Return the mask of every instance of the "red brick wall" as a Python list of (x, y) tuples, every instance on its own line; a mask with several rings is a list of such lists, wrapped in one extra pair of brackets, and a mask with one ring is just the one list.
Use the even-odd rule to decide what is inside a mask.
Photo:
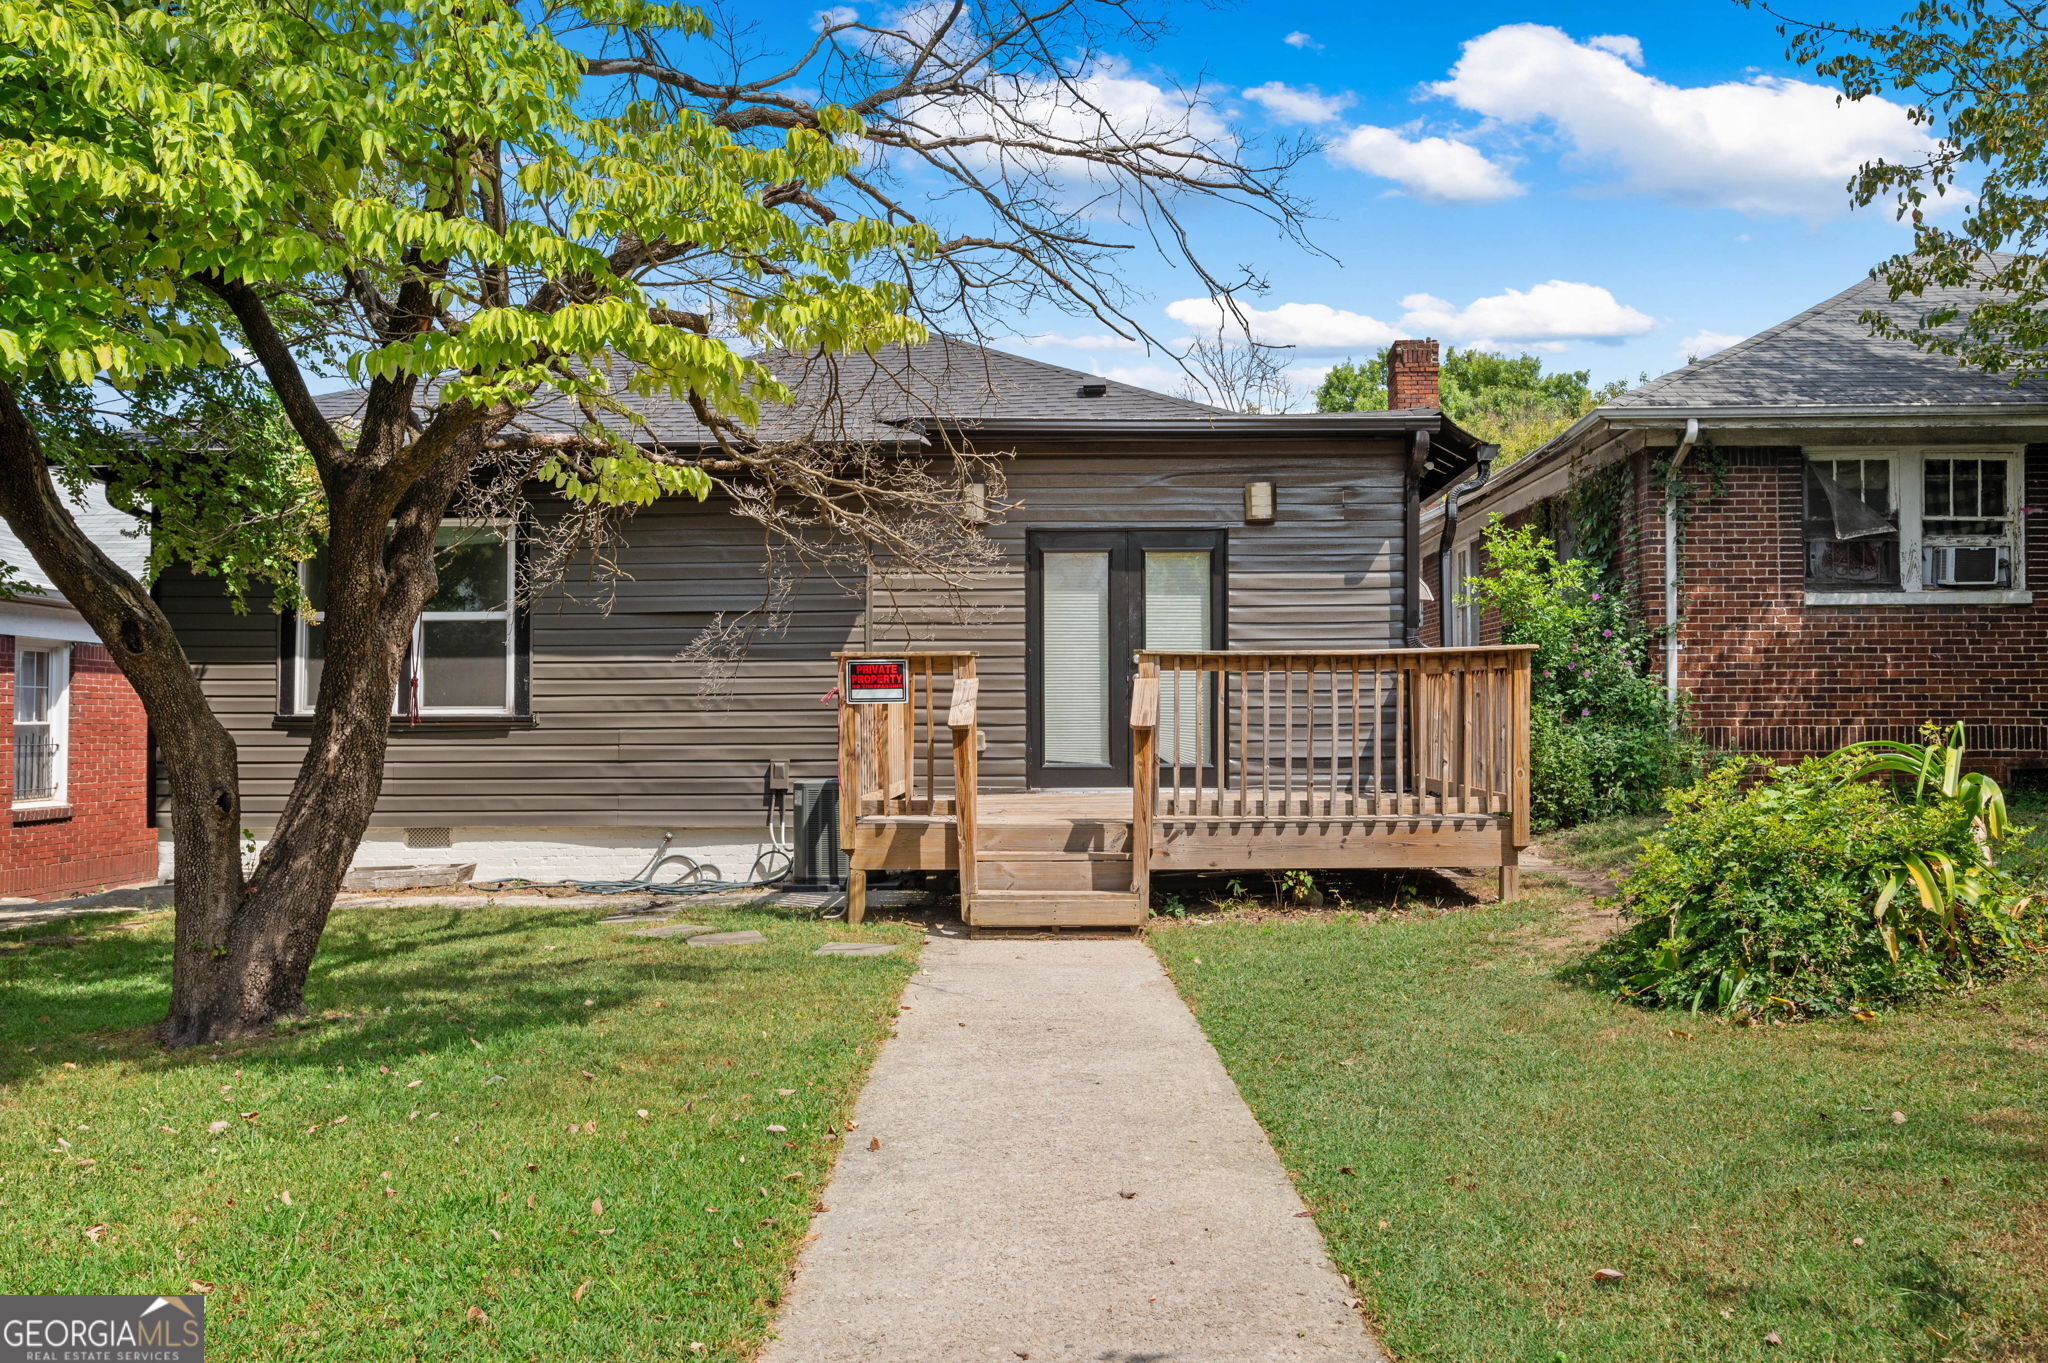
[(13, 756), (12, 730), (15, 639), (0, 635), (0, 781), (8, 797), (0, 803), (0, 897), (57, 898), (156, 878), (158, 862), (157, 834), (147, 819), (147, 726), (139, 700), (101, 645), (73, 644), (70, 649), (67, 802), (61, 811), (12, 808)]
[[(1911, 738), (1923, 720), (1964, 721), (1976, 764), (2005, 776), (2015, 767), (2048, 767), (2048, 517), (2030, 516), (2025, 526), (2028, 581), (2038, 599), (2032, 606), (1809, 607), (1803, 603), (1800, 452), (1794, 449), (1724, 450), (1725, 491), (1697, 497), (1682, 548), (1680, 685), (1692, 695), (1692, 725), (1711, 745), (1784, 755), (1823, 751), (1865, 738)], [(2026, 458), (2026, 505), (2048, 507), (2048, 448), (2031, 447)]]

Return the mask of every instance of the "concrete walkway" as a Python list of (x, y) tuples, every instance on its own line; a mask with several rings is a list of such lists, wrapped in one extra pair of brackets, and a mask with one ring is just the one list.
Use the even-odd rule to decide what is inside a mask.
[(762, 1363), (1277, 1363), (1381, 1360), (1266, 1138), (1150, 951), (1138, 941), (933, 939), (908, 994), (899, 1034), (879, 1056), (820, 1215)]

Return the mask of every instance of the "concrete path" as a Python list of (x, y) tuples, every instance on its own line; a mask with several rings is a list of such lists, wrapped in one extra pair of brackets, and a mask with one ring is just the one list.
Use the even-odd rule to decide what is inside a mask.
[(762, 1363), (1221, 1363), (1358, 1363), (1381, 1360), (1268, 1142), (1150, 950), (1137, 941), (932, 939), (908, 994), (899, 1033), (878, 1058), (807, 1249)]

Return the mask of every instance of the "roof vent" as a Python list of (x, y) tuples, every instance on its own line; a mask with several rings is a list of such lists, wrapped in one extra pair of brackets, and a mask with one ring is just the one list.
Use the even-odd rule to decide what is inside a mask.
[(1107, 390), (1107, 384), (1102, 382), (1083, 383), (1078, 390), (1078, 396), (1082, 398), (1100, 398), (1106, 396)]

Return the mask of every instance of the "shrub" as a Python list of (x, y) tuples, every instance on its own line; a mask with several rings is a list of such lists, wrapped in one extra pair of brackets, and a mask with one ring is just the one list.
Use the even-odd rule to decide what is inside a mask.
[(1899, 770), (1862, 745), (1786, 767), (1757, 759), (1732, 760), (1664, 801), (1670, 822), (1653, 837), (1621, 888), (1623, 909), (1638, 923), (1593, 954), (1591, 980), (1639, 1004), (1771, 1017), (1841, 1014), (1904, 1000), (1997, 973), (2039, 953), (2044, 941), (2043, 912), (1991, 858), (1995, 837), (2006, 831), (1996, 785), (1975, 777), (1971, 791), (1940, 781), (1901, 792), (1872, 773)]
[(1477, 603), (1499, 613), (1503, 642), (1533, 645), (1531, 757), (1532, 817), (1539, 828), (1561, 827), (1602, 817), (1652, 811), (1664, 790), (1697, 774), (1700, 754), (1656, 679), (1646, 673), (1650, 641), (1618, 594), (1602, 589), (1595, 566), (1581, 559), (1557, 560), (1551, 541), (1527, 527), (1511, 530), (1496, 516), (1482, 535), (1489, 576), (1471, 579), (1459, 604)]

